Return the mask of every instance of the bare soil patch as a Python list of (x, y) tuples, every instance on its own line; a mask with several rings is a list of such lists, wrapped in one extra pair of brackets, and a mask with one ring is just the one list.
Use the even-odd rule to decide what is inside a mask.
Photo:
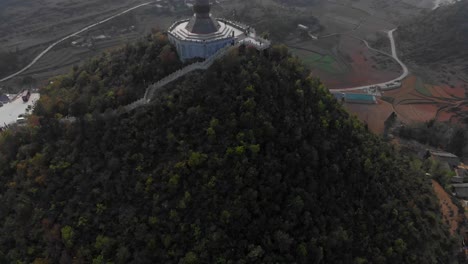
[(362, 121), (366, 123), (371, 131), (377, 134), (382, 134), (384, 131), (384, 123), (386, 119), (390, 116), (393, 111), (393, 108), (391, 104), (381, 100), (378, 100), (378, 104), (373, 105), (357, 104), (352, 104), (346, 103), (345, 108), (350, 112), (358, 117)]
[(442, 84), (436, 85), (428, 84), (422, 79), (415, 75), (411, 75), (404, 80), (401, 88), (394, 90), (385, 92), (384, 96), (389, 97), (393, 99), (393, 106), (401, 121), (406, 123), (421, 122), (426, 122), (432, 119), (439, 121), (447, 121), (456, 123), (463, 119), (468, 111), (468, 100), (465, 96), (465, 88), (463, 83), (453, 87)]

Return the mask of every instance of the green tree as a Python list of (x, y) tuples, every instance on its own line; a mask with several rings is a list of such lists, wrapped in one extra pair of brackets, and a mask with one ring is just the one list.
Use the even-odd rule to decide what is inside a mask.
[(75, 234), (73, 228), (70, 226), (65, 226), (61, 229), (61, 233), (62, 239), (64, 243), (67, 248), (71, 248), (73, 246), (74, 238)]

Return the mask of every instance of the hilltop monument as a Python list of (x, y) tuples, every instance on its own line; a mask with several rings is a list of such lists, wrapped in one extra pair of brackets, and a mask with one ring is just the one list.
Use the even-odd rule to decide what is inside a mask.
[(168, 30), (168, 34), (170, 42), (175, 45), (180, 59), (184, 61), (193, 58), (208, 58), (224, 47), (241, 42), (247, 42), (262, 48), (266, 41), (256, 37), (254, 29), (240, 23), (220, 18), (213, 18), (210, 12), (211, 5), (209, 0), (196, 0), (193, 6), (194, 15), (190, 19), (186, 19), (175, 22)]

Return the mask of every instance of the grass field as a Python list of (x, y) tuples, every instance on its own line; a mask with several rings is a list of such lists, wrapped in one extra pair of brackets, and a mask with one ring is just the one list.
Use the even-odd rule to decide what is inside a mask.
[(323, 55), (316, 53), (304, 50), (297, 49), (291, 48), (291, 52), (299, 57), (304, 63), (306, 65), (313, 69), (318, 69), (324, 71), (328, 73), (335, 74), (343, 73), (343, 70), (339, 66), (338, 62), (331, 56), (327, 55)]
[(427, 86), (428, 85), (424, 83), (422, 79), (418, 77), (416, 81), (415, 86), (417, 92), (426, 96), (427, 96), (431, 97), (432, 95)]

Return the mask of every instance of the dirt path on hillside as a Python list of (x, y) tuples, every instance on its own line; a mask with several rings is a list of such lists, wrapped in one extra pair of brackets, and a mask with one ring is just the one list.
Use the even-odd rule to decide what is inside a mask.
[(443, 219), (443, 220), (450, 228), (450, 234), (454, 235), (463, 219), (463, 216), (459, 214), (459, 210), (457, 206), (453, 203), (450, 196), (437, 181), (432, 180), (432, 184), (435, 192), (439, 200), (440, 207)]

